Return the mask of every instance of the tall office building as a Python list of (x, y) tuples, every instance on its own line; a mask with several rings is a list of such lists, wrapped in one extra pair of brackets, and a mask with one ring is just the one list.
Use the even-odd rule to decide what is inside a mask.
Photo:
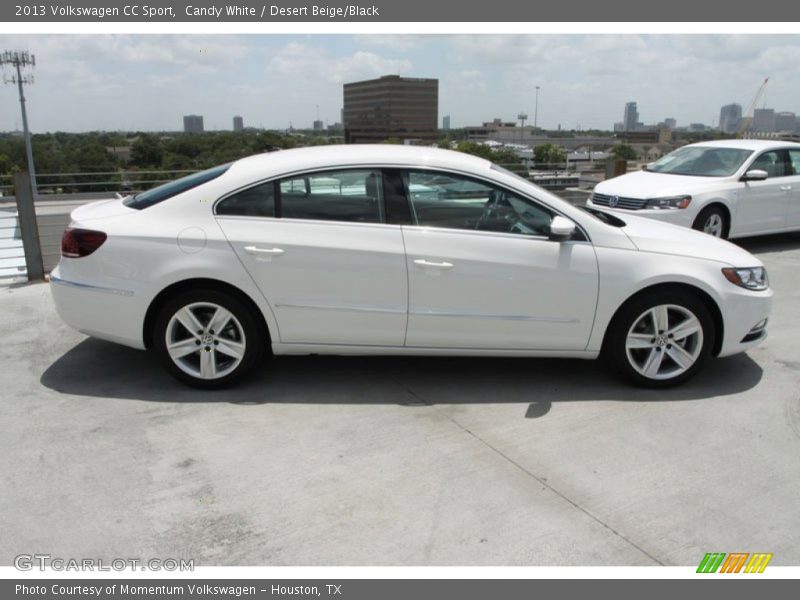
[(203, 117), (199, 115), (186, 115), (183, 117), (184, 131), (186, 133), (202, 133), (204, 130)]
[(675, 118), (665, 118), (664, 122), (664, 126), (670, 129), (676, 129), (677, 125), (677, 122)]
[(750, 129), (757, 132), (772, 132), (776, 131), (776, 117), (774, 109), (769, 109), (765, 108), (763, 109), (755, 109)]
[(313, 121), (313, 130), (316, 131), (320, 131), (324, 130), (324, 123), (321, 119), (317, 119)]
[(788, 133), (792, 133), (796, 131), (797, 127), (797, 118), (794, 112), (778, 112), (775, 117), (775, 129), (777, 132)]
[(242, 131), (244, 129), (243, 118), (244, 117), (238, 116), (234, 116), (233, 119), (233, 131), (236, 132)]
[(719, 130), (723, 133), (729, 134), (734, 133), (739, 129), (742, 121), (742, 109), (741, 105), (734, 103), (723, 106), (720, 111), (719, 124)]
[(442, 129), (446, 131), (450, 130), (451, 128), (451, 119), (450, 115), (447, 115), (443, 117), (442, 122)]
[(623, 123), (624, 129), (626, 131), (635, 131), (638, 129), (639, 115), (636, 102), (629, 102), (625, 104)]
[(363, 143), (380, 142), (390, 138), (404, 139), (418, 139), (430, 142), (438, 140), (438, 79), (407, 78), (396, 75), (388, 75), (377, 79), (344, 84), (343, 91), (344, 100), (343, 117), (345, 143)]

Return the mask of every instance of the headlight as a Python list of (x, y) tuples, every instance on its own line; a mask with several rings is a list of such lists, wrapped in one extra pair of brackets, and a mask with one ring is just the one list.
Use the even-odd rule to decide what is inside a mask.
[(769, 286), (768, 276), (765, 268), (761, 267), (755, 267), (751, 268), (723, 268), (722, 271), (724, 275), (731, 283), (750, 290), (759, 291), (766, 290)]
[(644, 208), (671, 209), (684, 209), (688, 207), (692, 198), (688, 195), (677, 196), (647, 199)]

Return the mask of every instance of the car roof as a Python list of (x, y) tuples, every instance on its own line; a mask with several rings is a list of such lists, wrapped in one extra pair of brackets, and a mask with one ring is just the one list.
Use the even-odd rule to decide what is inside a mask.
[(354, 144), (350, 145), (332, 145), (308, 147), (278, 151), (247, 157), (234, 162), (225, 177), (229, 178), (257, 180), (305, 170), (352, 167), (363, 165), (390, 166), (414, 166), (473, 172), (481, 172), (490, 168), (491, 162), (485, 159), (460, 152), (429, 147), (383, 144)]
[(793, 142), (774, 139), (769, 140), (759, 139), (731, 139), (727, 140), (721, 140), (709, 141), (692, 144), (692, 146), (706, 146), (717, 147), (736, 148), (756, 151), (767, 150), (777, 148), (796, 147), (800, 148), (800, 144)]

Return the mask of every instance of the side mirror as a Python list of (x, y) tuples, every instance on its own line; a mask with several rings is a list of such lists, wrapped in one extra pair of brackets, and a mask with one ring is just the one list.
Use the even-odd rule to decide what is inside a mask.
[(768, 172), (764, 170), (758, 169), (752, 169), (745, 173), (742, 179), (744, 181), (757, 181), (766, 180), (768, 177)]
[(571, 220), (556, 214), (551, 221), (549, 239), (555, 241), (565, 241), (571, 238), (575, 232), (576, 228), (576, 224)]

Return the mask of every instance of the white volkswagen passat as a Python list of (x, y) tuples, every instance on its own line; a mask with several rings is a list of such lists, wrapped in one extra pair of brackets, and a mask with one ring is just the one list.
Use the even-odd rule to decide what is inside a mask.
[(770, 140), (725, 140), (688, 145), (680, 148), (649, 165), (643, 170), (627, 174), (599, 183), (586, 205), (614, 211), (621, 215), (633, 214), (696, 229), (718, 237), (727, 238), (800, 230), (800, 144)]
[(762, 263), (741, 248), (700, 233), (631, 216), (623, 220), (600, 211), (576, 207), (485, 160), (460, 153), (435, 149), (384, 145), (305, 148), (254, 156), (204, 171), (127, 198), (93, 203), (76, 209), (62, 242), (62, 259), (50, 277), (57, 310), (66, 322), (86, 334), (140, 349), (150, 348), (176, 377), (197, 387), (215, 387), (230, 383), (261, 363), (263, 353), (285, 354), (546, 356), (594, 358), (603, 353), (617, 370), (638, 384), (657, 387), (677, 384), (694, 375), (709, 356), (724, 356), (746, 350), (764, 339), (772, 295)]

